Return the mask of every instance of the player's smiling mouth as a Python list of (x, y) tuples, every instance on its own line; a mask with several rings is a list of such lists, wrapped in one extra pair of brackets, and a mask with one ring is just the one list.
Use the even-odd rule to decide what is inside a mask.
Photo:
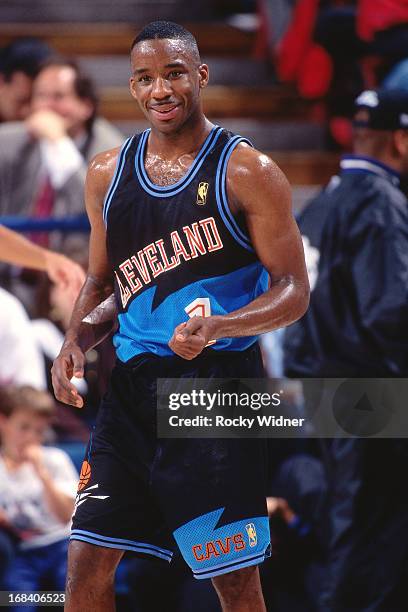
[(174, 117), (177, 111), (180, 106), (180, 104), (159, 104), (161, 105), (150, 106), (150, 110), (160, 119), (170, 119)]

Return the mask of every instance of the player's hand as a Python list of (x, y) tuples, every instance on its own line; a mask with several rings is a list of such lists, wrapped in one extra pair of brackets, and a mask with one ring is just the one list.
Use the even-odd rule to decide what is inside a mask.
[(57, 141), (63, 138), (67, 135), (66, 127), (64, 119), (58, 114), (51, 110), (45, 109), (34, 112), (28, 117), (25, 122), (27, 129), (32, 136), (37, 139), (44, 139), (52, 141)]
[(212, 338), (213, 327), (211, 317), (203, 317), (195, 316), (188, 321), (177, 326), (175, 329), (172, 337), (168, 344), (169, 346), (176, 354), (185, 359), (190, 360), (199, 355)]
[(79, 408), (83, 408), (83, 399), (79, 394), (75, 386), (70, 382), (73, 376), (81, 378), (84, 376), (85, 356), (79, 346), (72, 342), (65, 342), (60, 353), (54, 362), (51, 370), (53, 387), (56, 398), (60, 401)]

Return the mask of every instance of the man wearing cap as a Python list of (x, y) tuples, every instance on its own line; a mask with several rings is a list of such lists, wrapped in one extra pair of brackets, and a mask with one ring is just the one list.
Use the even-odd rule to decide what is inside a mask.
[[(317, 197), (309, 203), (299, 218), (312, 292), (309, 310), (300, 321), (288, 328), (285, 339), (285, 373), (292, 377), (379, 378), (408, 377), (408, 202), (400, 187), (400, 178), (408, 173), (408, 92), (396, 90), (364, 91), (357, 99), (354, 117), (353, 154), (342, 157), (339, 173)], [(327, 507), (327, 582), (322, 588), (319, 611), (342, 612), (347, 610), (399, 612), (406, 609), (407, 594), (408, 529), (408, 479), (400, 467), (408, 460), (407, 440), (338, 438), (321, 441), (330, 485)]]
[(16, 40), (0, 50), (0, 123), (11, 121), (23, 121), (29, 116), (33, 81), (42, 65), (51, 54), (51, 50), (45, 42), (32, 38), (25, 38)]

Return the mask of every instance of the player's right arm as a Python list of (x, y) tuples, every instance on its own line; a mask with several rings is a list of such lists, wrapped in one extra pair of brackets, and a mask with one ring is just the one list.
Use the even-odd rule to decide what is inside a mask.
[(89, 265), (85, 282), (75, 304), (69, 327), (66, 333), (62, 348), (52, 367), (52, 382), (56, 398), (62, 402), (70, 404), (79, 408), (83, 406), (83, 401), (75, 387), (70, 381), (73, 376), (82, 377), (84, 372), (85, 358), (85, 353), (92, 345), (96, 344), (94, 335), (90, 330), (96, 322), (95, 317), (106, 326), (107, 330), (105, 334), (100, 334), (101, 339), (106, 336), (114, 322), (115, 312), (111, 301), (106, 303), (106, 307), (100, 307), (98, 312), (92, 314), (92, 325), (83, 324), (83, 320), (113, 292), (113, 274), (108, 261), (106, 246), (106, 230), (103, 218), (103, 203), (115, 170), (119, 149), (117, 148), (97, 155), (90, 163), (85, 184), (85, 204), (91, 227), (89, 250)]

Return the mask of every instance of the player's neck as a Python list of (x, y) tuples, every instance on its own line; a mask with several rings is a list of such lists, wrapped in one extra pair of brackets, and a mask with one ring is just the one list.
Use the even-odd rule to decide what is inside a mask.
[(148, 140), (147, 148), (149, 153), (156, 154), (165, 159), (176, 159), (185, 154), (193, 154), (199, 151), (204, 141), (214, 126), (203, 114), (201, 116), (186, 124), (177, 132), (168, 134), (159, 132), (152, 127), (151, 133)]

